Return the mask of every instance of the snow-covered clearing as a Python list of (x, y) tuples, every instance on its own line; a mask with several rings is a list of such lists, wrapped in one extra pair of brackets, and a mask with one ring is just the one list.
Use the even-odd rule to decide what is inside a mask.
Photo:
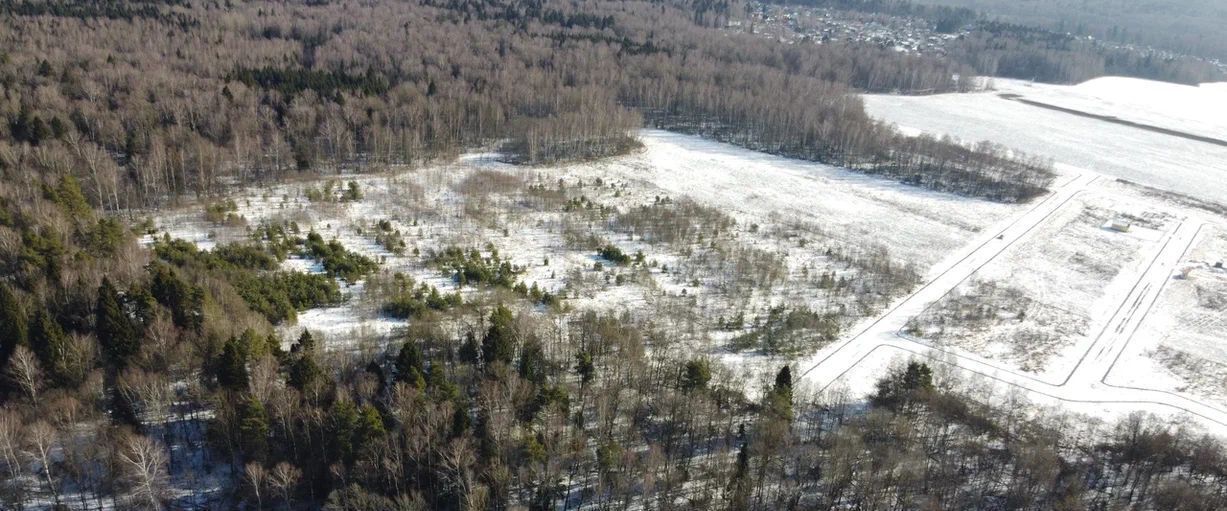
[[(686, 351), (701, 351), (743, 367), (757, 364), (763, 352), (730, 350), (726, 342), (757, 327), (772, 307), (846, 313), (851, 318), (873, 313), (894, 291), (882, 281), (881, 272), (921, 272), (976, 236), (986, 227), (1026, 206), (998, 204), (928, 191), (821, 164), (771, 156), (691, 136), (650, 130), (640, 133), (646, 149), (633, 155), (580, 164), (524, 168), (499, 162), (493, 154), (467, 154), (454, 163), (373, 175), (340, 175), (335, 178), (237, 191), (232, 195), (240, 220), (225, 222), (206, 221), (200, 204), (154, 217), (155, 230), (195, 242), (203, 248), (248, 239), (250, 230), (263, 223), (292, 224), (303, 233), (314, 230), (380, 262), (383, 276), (399, 272), (449, 293), (458, 287), (431, 262), (431, 255), (451, 246), (497, 252), (517, 268), (520, 282), (563, 296), (571, 309), (645, 313), (680, 336)], [(382, 315), (380, 297), (370, 296), (365, 282), (341, 285), (348, 298), (343, 305), (300, 311), (296, 323), (279, 327), (287, 343), (304, 328), (322, 336), (332, 348), (359, 348), (392, 340), (407, 322)], [(694, 215), (732, 220), (730, 227), (668, 240), (654, 234), (627, 227), (628, 213), (656, 205), (668, 209), (694, 203)], [(644, 253), (644, 265), (621, 266), (599, 258), (591, 241), (613, 244), (629, 255)], [(320, 190), (343, 190), (353, 180), (363, 196), (358, 200), (320, 199)], [(377, 239), (382, 221), (404, 241), (404, 250), (391, 250)], [(314, 260), (292, 257), (283, 263), (284, 270), (322, 272)], [(468, 300), (487, 293), (476, 286), (459, 288)], [(799, 349), (804, 354), (822, 345), (816, 341)]]
[[(966, 94), (949, 94), (919, 97), (867, 95), (863, 99), (870, 115), (913, 131), (950, 136), (970, 142), (989, 140), (1035, 155), (1050, 157), (1059, 162), (1209, 201), (1223, 201), (1227, 194), (1227, 147), (1038, 107), (1001, 97), (997, 91)], [(1180, 102), (1183, 111), (1198, 106), (1184, 96), (1172, 97), (1167, 85), (1146, 82), (1147, 94), (1131, 96), (1139, 80), (1092, 82), (1077, 87), (1037, 86), (1030, 88), (1003, 80), (998, 82), (1025, 96), (1036, 93), (1038, 100), (1061, 101), (1072, 107), (1098, 108), (1097, 113), (1128, 119), (1136, 113), (1161, 112), (1163, 118), (1137, 117), (1138, 122), (1150, 121), (1165, 126), (1183, 127), (1184, 118), (1172, 111), (1164, 110), (1169, 103)], [(1216, 87), (1202, 87), (1220, 99), (1213, 105), (1201, 105), (1189, 126), (1201, 125), (1212, 131), (1227, 118), (1208, 114), (1227, 102), (1227, 93)], [(1136, 98), (1133, 103), (1116, 100), (1124, 96)], [(1113, 87), (1123, 87), (1118, 92), (1106, 93)], [(1226, 131), (1218, 129), (1217, 137), (1221, 138)]]
[(566, 169), (591, 175), (609, 172), (640, 181), (645, 188), (655, 187), (671, 194), (685, 195), (728, 212), (737, 218), (761, 222), (806, 224), (825, 237), (861, 246), (881, 243), (897, 257), (927, 267), (968, 241), (975, 233), (1019, 208), (925, 190), (820, 164), (764, 154), (690, 136), (660, 131), (646, 131), (642, 133), (645, 153), (626, 159)]

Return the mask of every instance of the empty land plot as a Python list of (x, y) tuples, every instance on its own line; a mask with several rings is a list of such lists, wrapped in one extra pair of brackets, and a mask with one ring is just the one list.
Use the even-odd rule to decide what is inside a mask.
[(1168, 281), (1146, 319), (1133, 337), (1128, 350), (1109, 375), (1108, 383), (1158, 390), (1186, 393), (1196, 397), (1227, 405), (1227, 344), (1223, 340), (1227, 327), (1227, 269), (1216, 267), (1227, 255), (1227, 230), (1220, 224), (1209, 224), (1203, 227), (1197, 242), (1185, 257), (1176, 275)]
[[(1077, 356), (1066, 356), (1111, 315), (1145, 264), (1145, 254), (1158, 244), (1172, 217), (1130, 197), (1104, 194), (1102, 187), (1079, 196), (1061, 208), (1047, 222), (977, 272), (960, 287), (908, 322), (907, 333), (942, 345), (956, 347), (986, 358), (1006, 361), (1021, 370), (1042, 375), (1065, 375)], [(1129, 226), (1126, 233), (1112, 228), (1117, 227)]]

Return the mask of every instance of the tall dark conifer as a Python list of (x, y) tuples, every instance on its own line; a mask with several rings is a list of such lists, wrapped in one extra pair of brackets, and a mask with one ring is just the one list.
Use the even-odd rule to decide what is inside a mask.
[(0, 284), (0, 367), (6, 365), (16, 346), (27, 343), (28, 331), (28, 323), (26, 315), (12, 290), (5, 284)]
[(46, 310), (38, 309), (34, 313), (30, 321), (28, 340), (32, 350), (38, 358), (43, 367), (57, 384), (66, 384), (68, 377), (66, 355), (69, 341), (67, 335), (57, 321)]
[(484, 364), (491, 365), (498, 361), (509, 365), (514, 358), (516, 350), (516, 336), (513, 323), (514, 317), (509, 309), (500, 304), (491, 315), (489, 328), (482, 342), (482, 356)]
[(95, 308), (95, 321), (98, 341), (109, 362), (119, 368), (125, 367), (131, 358), (137, 354), (140, 348), (139, 340), (131, 320), (125, 313), (120, 295), (108, 278), (104, 277), (98, 291), (98, 297)]

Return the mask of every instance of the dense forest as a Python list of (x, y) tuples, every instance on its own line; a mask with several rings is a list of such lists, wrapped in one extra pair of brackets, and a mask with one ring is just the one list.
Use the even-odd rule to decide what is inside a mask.
[(966, 87), (967, 71), (943, 60), (854, 45), (795, 48), (707, 28), (725, 21), (736, 10), (725, 4), (687, 6), (630, 2), (582, 4), (490, 1), (478, 2), (260, 4), (183, 6), (148, 3), (139, 8), (77, 2), (9, 3), (0, 78), (4, 82), (2, 168), (75, 173), (92, 203), (115, 211), (154, 206), (182, 196), (215, 194), (230, 184), (273, 180), (306, 172), (329, 172), (425, 162), (473, 146), (502, 141), (514, 160), (530, 163), (603, 156), (635, 148), (632, 131), (647, 118), (659, 126), (733, 133), (724, 139), (761, 149), (883, 173), (942, 190), (984, 190), (981, 195), (1001, 200), (1025, 200), (1043, 189), (1049, 174), (1043, 164), (988, 154), (1004, 172), (990, 172), (936, 155), (965, 150), (937, 140), (917, 144), (866, 117), (853, 91), (959, 90)]
[[(387, 283), (390, 315), (415, 319), (396, 342), (377, 350), (329, 351), (309, 333), (281, 340), (273, 329), (303, 309), (340, 302), (339, 289), (375, 273), (378, 263), (315, 233), (278, 225), (254, 228), (249, 239), (205, 250), (170, 238), (144, 240), (138, 212), (194, 197), (221, 198), (229, 187), (446, 160), (468, 149), (497, 147), (524, 164), (604, 157), (635, 149), (634, 131), (645, 124), (703, 134), (755, 149), (831, 163), (929, 188), (999, 201), (1023, 201), (1043, 193), (1053, 176), (1047, 164), (994, 146), (905, 136), (867, 117), (854, 91), (961, 90), (970, 76), (960, 63), (847, 44), (800, 48), (719, 29), (742, 8), (727, 2), (586, 2), (461, 0), (408, 2), (104, 2), (26, 0), (0, 3), (0, 116), (0, 471), (0, 506), (9, 509), (750, 509), (1114, 509), (1122, 507), (1212, 509), (1227, 496), (1227, 454), (1214, 439), (1167, 428), (1139, 415), (1112, 425), (1071, 424), (1073, 419), (987, 405), (982, 386), (944, 374), (939, 361), (913, 361), (884, 372), (871, 398), (794, 387), (795, 367), (782, 366), (769, 381), (752, 381), (705, 358), (671, 351), (671, 332), (649, 318), (597, 313), (564, 314), (555, 297), (532, 290), (512, 291), (511, 271), (495, 256), (452, 251), (435, 256), (464, 285), (492, 287), (494, 300), (472, 302), (403, 281)], [(311, 275), (278, 269), (290, 252), (318, 262), (324, 272)], [(212, 221), (227, 222), (234, 205), (219, 200), (205, 210)], [(362, 195), (357, 184), (316, 192), (343, 201)], [(610, 264), (628, 264), (636, 257), (601, 246), (597, 255)], [(633, 216), (622, 219), (627, 230), (644, 228)]]

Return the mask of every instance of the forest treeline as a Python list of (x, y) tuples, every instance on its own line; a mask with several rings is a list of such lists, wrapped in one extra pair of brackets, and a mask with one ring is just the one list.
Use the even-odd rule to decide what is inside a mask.
[[(895, 175), (941, 190), (993, 189), (982, 196), (1000, 200), (1026, 200), (1046, 181), (1046, 172), (1033, 162), (995, 155), (1010, 175), (1028, 175), (1028, 183), (1012, 183), (955, 160), (908, 153), (919, 145), (867, 117), (854, 92), (956, 91), (970, 88), (972, 69), (940, 58), (907, 55), (866, 45), (787, 46), (734, 31), (716, 30), (743, 9), (729, 3), (482, 1), (132, 4), (27, 1), (9, 6), (0, 71), (5, 94), (0, 104), (0, 167), (10, 175), (30, 171), (75, 174), (92, 204), (114, 211), (151, 207), (185, 196), (218, 194), (229, 185), (276, 180), (302, 174), (420, 163), (500, 141), (511, 159), (529, 164), (602, 157), (635, 149), (634, 131), (645, 122), (688, 131), (736, 133), (720, 138), (763, 150)], [(144, 14), (120, 15), (107, 9), (131, 9)]]

